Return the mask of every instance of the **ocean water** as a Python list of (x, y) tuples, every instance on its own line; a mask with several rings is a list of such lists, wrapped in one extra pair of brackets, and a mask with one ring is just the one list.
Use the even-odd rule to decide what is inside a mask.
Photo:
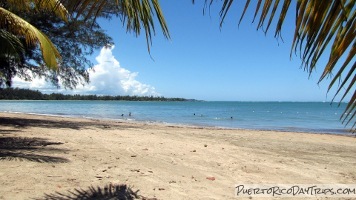
[(344, 103), (339, 106), (335, 103), (331, 105), (329, 102), (226, 102), (206, 102), (202, 101), (176, 102), (142, 102), (120, 101), (0, 101), (0, 112), (15, 112), (37, 114), (72, 117), (106, 119), (134, 121), (154, 123), (164, 123), (180, 125), (206, 126), (213, 127), (245, 129), (270, 130), (338, 134), (349, 134), (346, 127), (341, 123), (340, 118), (346, 106)]

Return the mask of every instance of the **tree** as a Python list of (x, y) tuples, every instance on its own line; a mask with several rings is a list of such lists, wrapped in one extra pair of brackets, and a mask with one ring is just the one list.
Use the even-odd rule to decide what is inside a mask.
[(59, 86), (60, 84), (66, 88), (74, 89), (79, 84), (83, 84), (89, 81), (88, 69), (89, 69), (94, 65), (86, 58), (93, 53), (94, 49), (98, 49), (112, 42), (112, 40), (98, 24), (89, 20), (85, 21), (81, 19), (73, 20), (70, 17), (67, 22), (63, 22), (63, 21), (49, 12), (40, 12), (23, 12), (22, 15), (26, 20), (44, 32), (56, 46), (58, 51), (63, 58), (59, 61), (60, 67), (56, 70), (48, 70), (47, 68), (43, 68), (40, 70), (35, 70), (42, 62), (41, 56), (35, 48), (31, 49), (31, 53), (27, 54), (27, 58), (22, 66), (28, 70), (18, 70), (17, 76), (25, 76), (30, 70), (33, 75), (44, 77), (55, 85)]
[[(160, 7), (158, 0), (115, 0), (116, 4), (117, 12), (114, 14), (120, 17), (125, 25), (126, 23), (126, 30), (130, 32), (133, 31), (136, 36), (141, 35), (141, 29), (145, 30), (146, 39), (147, 43), (148, 51), (150, 51), (150, 46), (152, 42), (152, 34), (155, 34), (154, 16), (156, 15), (156, 17), (162, 30), (163, 35), (167, 38), (170, 37), (167, 25)], [(113, 1), (102, 0), (98, 0), (94, 2), (91, 0), (66, 0), (66, 6), (72, 14), (73, 18), (77, 19), (84, 15), (85, 20), (90, 16), (95, 16), (94, 19), (101, 13), (106, 13), (105, 9), (109, 4), (109, 8)], [(85, 12), (86, 9), (89, 12)], [(113, 14), (112, 12), (107, 14)]]
[(157, 0), (115, 0), (110, 1), (102, 0), (95, 1), (89, 0), (2, 0), (0, 3), (0, 41), (4, 41), (4, 47), (0, 51), (0, 87), (10, 86), (12, 77), (17, 75), (25, 79), (30, 79), (29, 70), (33, 75), (45, 77), (58, 87), (60, 81), (66, 88), (73, 88), (80, 83), (85, 83), (89, 81), (88, 70), (93, 64), (85, 57), (92, 53), (94, 49), (99, 48), (111, 42), (111, 38), (104, 33), (100, 26), (96, 23), (96, 19), (100, 17), (109, 18), (116, 15), (122, 19), (123, 24), (126, 24), (126, 30), (134, 32), (137, 36), (141, 33), (141, 29), (144, 29), (147, 40), (148, 50), (151, 44), (152, 36), (155, 32), (154, 21), (154, 16), (156, 14), (164, 35), (169, 39), (169, 33)]
[[(319, 83), (327, 77), (332, 77), (328, 89), (328, 93), (332, 87), (338, 88), (332, 102), (336, 96), (341, 96), (340, 102), (344, 100), (347, 94), (352, 94), (351, 98), (344, 113), (341, 118), (344, 123), (348, 124), (355, 118), (356, 112), (356, 91), (354, 85), (356, 81), (356, 64), (354, 59), (356, 51), (356, 15), (355, 0), (296, 0), (296, 11), (295, 30), (293, 42), (291, 49), (291, 57), (294, 51), (300, 55), (304, 69), (310, 74), (314, 71), (321, 55), (325, 54), (328, 49), (330, 50), (329, 56), (329, 60), (326, 64), (323, 72), (318, 82)], [(277, 19), (275, 30), (275, 37), (282, 39), (281, 33), (286, 14), (291, 10), (291, 0), (263, 0), (255, 1), (255, 12), (253, 22), (258, 18), (257, 30), (263, 28), (265, 33), (267, 33), (273, 21)], [(222, 27), (225, 18), (231, 7), (237, 1), (231, 0), (217, 1), (222, 3), (220, 13), (220, 26)], [(239, 25), (244, 17), (246, 11), (251, 5), (251, 0), (246, 0), (244, 8), (239, 19)], [(203, 11), (215, 2), (215, 0), (205, 0), (206, 5)], [(356, 127), (356, 119), (351, 126), (354, 132)], [(278, 15), (276, 10), (280, 10)]]
[[(51, 69), (56, 70), (58, 66), (57, 60), (60, 59), (60, 55), (53, 44), (45, 34), (11, 11), (12, 10), (16, 10), (19, 12), (34, 8), (32, 9), (50, 10), (57, 16), (63, 20), (67, 20), (67, 11), (58, 0), (35, 0), (31, 1), (23, 0), (9, 0), (0, 2), (0, 40), (2, 43), (2, 47), (0, 51), (1, 67), (1, 79), (0, 83), (11, 84), (11, 77), (15, 75), (15, 73), (10, 66), (16, 65), (20, 62), (23, 62), (25, 58), (26, 48), (32, 47), (38, 44), (42, 55), (43, 60), (47, 67)], [(9, 9), (5, 9), (6, 6)]]

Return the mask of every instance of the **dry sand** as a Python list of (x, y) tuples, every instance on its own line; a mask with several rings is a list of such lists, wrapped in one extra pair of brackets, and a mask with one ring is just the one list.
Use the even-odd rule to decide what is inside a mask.
[[(307, 184), (325, 183), (330, 184), (340, 183), (347, 184), (356, 184), (356, 137), (331, 135), (266, 131), (232, 130), (192, 127), (181, 127), (161, 125), (65, 118), (19, 114), (0, 113), (0, 199), (70, 199), (65, 196), (80, 197), (87, 195), (104, 195), (108, 185), (115, 186), (122, 183), (129, 187), (124, 195), (130, 195), (130, 189), (137, 192), (138, 197), (149, 199), (235, 199), (234, 188), (236, 183)], [(124, 186), (115, 188), (125, 192)], [(110, 187), (107, 191), (118, 192)]]

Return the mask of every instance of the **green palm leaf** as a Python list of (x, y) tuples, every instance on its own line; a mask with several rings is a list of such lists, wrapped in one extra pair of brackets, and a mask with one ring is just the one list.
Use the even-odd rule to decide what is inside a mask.
[(38, 10), (45, 10), (53, 12), (55, 15), (66, 21), (67, 19), (68, 13), (67, 9), (63, 6), (60, 0), (6, 0), (7, 3), (17, 10), (21, 11), (22, 10), (28, 10), (34, 8)]
[[(48, 37), (36, 28), (20, 17), (6, 9), (0, 7), (0, 27), (1, 29), (19, 37), (24, 37), (26, 41), (27, 45), (31, 45), (33, 46), (38, 43), (43, 56), (43, 59), (48, 68), (56, 70), (58, 68), (58, 64), (57, 60), (61, 58), (57, 50), (53, 44)], [(62, 19), (66, 21), (68, 13), (64, 6), (63, 6), (59, 0), (6, 0), (7, 4), (12, 6), (10, 7), (20, 12), (23, 10), (35, 9), (40, 10), (48, 10), (52, 12), (58, 16)], [(11, 46), (8, 46), (10, 49), (11, 51)], [(10, 42), (11, 40), (7, 41)]]
[(44, 61), (49, 68), (56, 70), (58, 67), (57, 59), (60, 59), (60, 56), (57, 50), (53, 44), (48, 38), (47, 36), (26, 21), (21, 18), (13, 13), (1, 7), (0, 8), (0, 28), (8, 31), (15, 35), (21, 36), (25, 38), (27, 45), (34, 45), (39, 42), (41, 51), (42, 52)]
[[(126, 24), (126, 30), (133, 33), (137, 36), (141, 34), (141, 30), (143, 29), (145, 33), (148, 49), (150, 52), (150, 47), (152, 43), (152, 35), (156, 34), (154, 23), (154, 16), (156, 16), (162, 30), (163, 35), (167, 38), (170, 37), (166, 21), (165, 20), (161, 9), (158, 0), (116, 0), (117, 11), (116, 15), (120, 16), (124, 24)], [(97, 14), (101, 12), (104, 7), (109, 4), (109, 1), (103, 0), (91, 1), (93, 0), (78, 0), (74, 1), (69, 1), (65, 4), (67, 9), (72, 13), (74, 18), (83, 17), (85, 19), (93, 14), (97, 15)], [(85, 12), (89, 7), (89, 12)]]
[(0, 41), (1, 45), (0, 52), (0, 56), (11, 56), (15, 58), (15, 59), (19, 59), (21, 54), (26, 50), (18, 37), (4, 30), (0, 30)]

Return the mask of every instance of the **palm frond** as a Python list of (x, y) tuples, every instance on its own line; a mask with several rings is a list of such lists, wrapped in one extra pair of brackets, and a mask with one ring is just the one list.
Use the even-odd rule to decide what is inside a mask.
[(43, 56), (44, 61), (49, 68), (56, 70), (58, 67), (57, 59), (61, 58), (58, 51), (48, 37), (29, 23), (13, 13), (1, 7), (0, 8), (0, 28), (8, 31), (15, 35), (20, 36), (25, 38), (27, 45), (36, 45), (38, 42)]
[(0, 56), (11, 56), (15, 58), (15, 59), (19, 59), (21, 57), (20, 55), (24, 53), (25, 49), (22, 43), (18, 37), (4, 30), (0, 30), (0, 41), (1, 45), (0, 52)]
[(67, 18), (69, 14), (67, 10), (59, 0), (34, 0), (36, 4), (36, 8), (39, 9), (43, 9), (48, 10), (55, 13), (55, 15), (61, 18), (62, 20), (67, 21)]
[[(341, 95), (340, 103), (349, 94), (353, 94), (349, 102), (344, 114), (341, 118), (347, 125), (353, 120), (355, 115), (346, 113), (356, 112), (356, 105), (355, 89), (354, 85), (356, 76), (355, 71), (356, 19), (356, 11), (355, 4), (356, 0), (336, 0), (332, 1), (314, 0), (296, 0), (296, 8), (295, 31), (293, 41), (291, 48), (291, 53), (299, 53), (305, 70), (310, 74), (314, 71), (321, 56), (327, 53), (325, 50), (330, 50), (329, 59), (325, 65), (323, 72), (319, 79), (318, 84), (327, 77), (333, 77), (329, 84), (329, 89), (336, 86), (337, 90), (334, 96), (333, 102), (336, 96)], [(291, 0), (258, 0), (255, 7), (254, 21), (258, 15), (259, 19), (257, 29), (264, 27), (266, 21), (265, 34), (269, 29), (273, 19), (278, 18), (275, 33), (275, 38), (281, 38), (281, 33), (285, 17), (290, 10)], [(220, 25), (222, 25), (228, 11), (234, 1), (232, 0), (223, 0), (220, 12)], [(244, 17), (246, 10), (251, 7), (250, 0), (246, 0), (243, 12), (240, 17), (239, 24)], [(351, 126), (354, 132), (356, 131), (355, 123)], [(281, 8), (279, 14), (276, 14), (278, 8)], [(212, 0), (205, 0), (211, 3)], [(337, 85), (337, 79), (340, 83)], [(339, 93), (343, 90), (343, 94)]]
[[(122, 21), (126, 26), (126, 30), (129, 32), (133, 32), (137, 36), (141, 34), (141, 30), (143, 29), (145, 33), (148, 49), (150, 52), (150, 47), (152, 43), (152, 35), (156, 34), (154, 23), (154, 16), (156, 16), (162, 30), (163, 34), (166, 38), (170, 38), (168, 28), (158, 1), (159, 0), (116, 0), (117, 12), (116, 14), (121, 17)], [(75, 13), (75, 18), (81, 17), (85, 18), (94, 14), (96, 17), (109, 2), (104, 0), (90, 1), (92, 0), (78, 0), (76, 1), (68, 1), (68, 6), (66, 3), (66, 7), (71, 13)], [(89, 12), (83, 12), (88, 10), (89, 8)]]
[(17, 9), (15, 10), (28, 10), (34, 8), (38, 10), (46, 10), (52, 12), (57, 16), (61, 18), (62, 20), (67, 21), (68, 13), (67, 9), (63, 6), (60, 0), (4, 0), (12, 7)]

